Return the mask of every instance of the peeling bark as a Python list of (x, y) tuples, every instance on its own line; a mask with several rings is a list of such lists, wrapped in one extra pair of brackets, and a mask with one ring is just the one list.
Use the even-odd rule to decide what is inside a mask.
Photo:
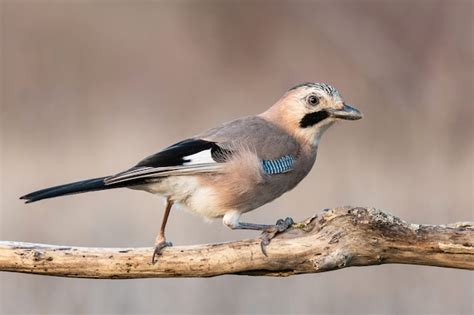
[(387, 213), (372, 208), (350, 207), (342, 207), (326, 211), (299, 223), (295, 223), (292, 228), (276, 237), (267, 248), (267, 256), (263, 255), (260, 248), (260, 238), (226, 243), (189, 246), (177, 246), (164, 249), (156, 264), (151, 263), (153, 248), (89, 248), (0, 241), (0, 271), (16, 272), (66, 277), (113, 279), (189, 277), (210, 277), (228, 274), (260, 276), (287, 276), (297, 274), (314, 273), (335, 270), (353, 266), (365, 266), (392, 263), (424, 265), (474, 270), (474, 223), (467, 222), (444, 225), (429, 225), (409, 224)]

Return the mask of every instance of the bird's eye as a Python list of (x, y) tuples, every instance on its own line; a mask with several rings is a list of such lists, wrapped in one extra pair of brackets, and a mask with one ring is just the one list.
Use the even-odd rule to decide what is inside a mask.
[(308, 97), (308, 103), (313, 106), (315, 106), (319, 104), (319, 98), (317, 96), (313, 95), (312, 95)]

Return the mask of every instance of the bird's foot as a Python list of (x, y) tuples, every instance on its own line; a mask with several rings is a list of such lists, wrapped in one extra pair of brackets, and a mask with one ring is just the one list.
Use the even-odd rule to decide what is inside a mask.
[(267, 256), (266, 247), (266, 246), (270, 244), (271, 240), (277, 235), (285, 231), (293, 225), (294, 223), (293, 219), (289, 217), (288, 216), (285, 220), (281, 219), (278, 220), (275, 225), (274, 225), (267, 229), (263, 230), (263, 231), (260, 238), (261, 238), (261, 250), (264, 255)]
[(160, 256), (163, 248), (172, 246), (172, 243), (170, 242), (166, 242), (166, 239), (162, 239), (155, 243), (155, 247), (154, 252), (152, 258), (152, 264), (155, 264), (157, 256)]

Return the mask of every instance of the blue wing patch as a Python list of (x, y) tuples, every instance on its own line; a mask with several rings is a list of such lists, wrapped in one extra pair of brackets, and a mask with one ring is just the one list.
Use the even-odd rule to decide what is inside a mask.
[(261, 162), (263, 170), (265, 174), (278, 174), (285, 173), (291, 170), (293, 167), (295, 160), (295, 158), (291, 155), (287, 155), (278, 159), (272, 160), (262, 160)]

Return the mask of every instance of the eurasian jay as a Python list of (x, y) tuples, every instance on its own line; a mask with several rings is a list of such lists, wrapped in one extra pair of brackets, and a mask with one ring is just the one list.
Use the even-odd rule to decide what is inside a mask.
[(262, 230), (262, 250), (265, 255), (265, 247), (276, 234), (285, 230), (294, 223), (292, 219), (279, 220), (275, 225), (269, 225), (240, 222), (241, 215), (270, 202), (296, 186), (310, 171), (315, 161), (320, 140), (324, 132), (338, 120), (356, 120), (362, 118), (362, 114), (355, 108), (344, 103), (338, 91), (332, 86), (321, 83), (304, 83), (291, 88), (271, 107), (261, 114), (242, 118), (231, 121), (170, 146), (144, 159), (132, 168), (114, 175), (81, 181), (40, 190), (21, 197), (28, 203), (65, 195), (123, 187), (145, 191), (165, 197), (167, 202), (160, 231), (155, 242), (155, 250), (152, 257), (153, 264), (163, 248), (172, 245), (165, 239), (165, 226), (173, 204), (178, 203), (207, 219), (222, 218), (223, 224), (232, 229)]

